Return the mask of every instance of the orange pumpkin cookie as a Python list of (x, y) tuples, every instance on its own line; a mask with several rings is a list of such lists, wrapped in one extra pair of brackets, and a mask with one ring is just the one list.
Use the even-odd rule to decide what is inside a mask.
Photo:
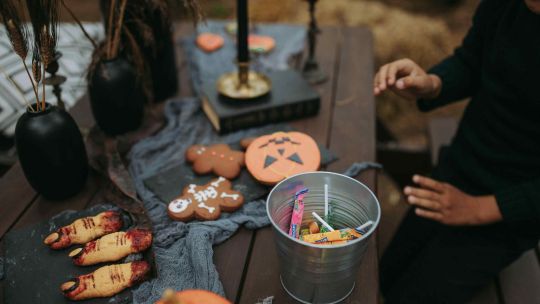
[(217, 50), (221, 48), (224, 44), (224, 39), (220, 36), (216, 34), (208, 33), (202, 33), (197, 36), (196, 41), (197, 46), (201, 49), (206, 52), (212, 52)]
[(203, 304), (230, 304), (232, 303), (220, 296), (209, 291), (203, 290), (186, 290), (178, 292), (175, 292), (171, 290), (166, 290), (162, 299), (154, 304)]
[(308, 135), (298, 132), (278, 132), (273, 134), (259, 137), (250, 144), (246, 152), (245, 162), (248, 170), (255, 179), (264, 184), (273, 185), (288, 177), (296, 174), (318, 170), (321, 161), (320, 152), (317, 143)]
[(219, 176), (222, 176), (228, 179), (234, 179), (239, 175), (244, 164), (244, 152), (231, 150), (229, 146), (225, 144), (217, 144), (211, 146), (195, 145), (190, 147), (186, 152), (186, 160), (191, 163), (193, 163), (193, 171), (198, 174), (204, 174), (213, 173)]
[(244, 198), (240, 192), (232, 190), (232, 183), (223, 177), (220, 177), (203, 186), (191, 184), (183, 190), (183, 194), (168, 204), (168, 214), (172, 219), (180, 221), (188, 221), (196, 218), (200, 220), (215, 220), (220, 217), (221, 211), (230, 212), (234, 211), (241, 207), (244, 202)]

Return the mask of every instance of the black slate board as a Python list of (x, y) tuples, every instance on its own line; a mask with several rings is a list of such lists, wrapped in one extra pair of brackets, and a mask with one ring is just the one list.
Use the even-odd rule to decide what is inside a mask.
[[(148, 188), (163, 202), (167, 204), (182, 193), (183, 188), (190, 184), (202, 185), (207, 183), (211, 180), (217, 177), (214, 175), (198, 175), (194, 173), (189, 163), (182, 163), (149, 178), (144, 180), (144, 184)], [(268, 193), (272, 187), (266, 186), (259, 183), (250, 175), (246, 168), (243, 168), (240, 176), (232, 181), (234, 189), (242, 193), (244, 197), (244, 202), (249, 202), (261, 198)], [(334, 154), (323, 146), (319, 145), (319, 149), (321, 153), (321, 165), (327, 165), (337, 159)], [(234, 144), (230, 144), (231, 148), (237, 150), (241, 150), (239, 143)]]
[[(81, 301), (69, 301), (61, 294), (60, 285), (71, 278), (94, 271), (106, 264), (82, 267), (74, 265), (68, 255), (75, 246), (62, 250), (53, 250), (43, 244), (43, 239), (51, 232), (62, 226), (68, 224), (81, 217), (92, 216), (106, 210), (118, 210), (118, 208), (111, 205), (98, 205), (86, 210), (65, 212), (58, 216), (30, 227), (11, 231), (5, 235), (5, 254), (4, 303), (8, 304), (17, 303), (33, 304), (42, 303), (93, 303), (97, 304), (104, 303), (131, 303), (131, 291), (127, 289), (112, 298), (104, 298)], [(129, 229), (133, 225), (128, 215), (124, 215), (124, 230)], [(118, 263), (142, 259), (143, 254), (135, 254)], [(149, 260), (150, 249), (144, 255), (145, 260)]]

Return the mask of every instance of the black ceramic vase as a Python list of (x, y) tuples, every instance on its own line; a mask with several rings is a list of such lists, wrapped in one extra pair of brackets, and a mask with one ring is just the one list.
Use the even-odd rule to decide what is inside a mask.
[(88, 163), (87, 156), (81, 133), (73, 118), (66, 112), (54, 106), (47, 104), (46, 109), (40, 112), (32, 112), (28, 110), (18, 120), (15, 132), (15, 142), (21, 166), (28, 181), (34, 189), (48, 199), (65, 199), (77, 193), (84, 186), (88, 173)]
[(141, 124), (143, 119), (145, 98), (143, 92), (140, 81), (138, 80), (134, 69), (128, 61), (120, 57), (112, 60), (104, 60), (98, 63), (93, 73), (89, 83), (89, 92), (92, 111), (97, 124), (104, 133), (110, 136), (116, 136), (137, 129)]
[(178, 90), (178, 73), (175, 58), (175, 49), (173, 44), (173, 40), (170, 23), (166, 21), (164, 26), (160, 18), (165, 18), (165, 16), (161, 16), (156, 13), (155, 19), (153, 27), (155, 37), (158, 37), (157, 50), (155, 54), (146, 47), (144, 51), (146, 56), (150, 61), (150, 65), (153, 87), (154, 101), (161, 102), (173, 96), (175, 96)]
[[(175, 96), (178, 90), (178, 76), (175, 58), (175, 48), (173, 42), (173, 36), (170, 18), (163, 10), (159, 9), (149, 0), (130, 0), (127, 5), (125, 17), (125, 25), (132, 34), (141, 50), (149, 69), (148, 73), (151, 78), (153, 98), (155, 102), (162, 102), (173, 96)], [(108, 28), (107, 20), (108, 10), (110, 4), (110, 0), (100, 0), (100, 6), (103, 17), (105, 29)], [(145, 36), (146, 29), (150, 29), (153, 37), (150, 42)], [(123, 35), (122, 39), (127, 39)], [(129, 43), (124, 43), (124, 45), (129, 45)]]

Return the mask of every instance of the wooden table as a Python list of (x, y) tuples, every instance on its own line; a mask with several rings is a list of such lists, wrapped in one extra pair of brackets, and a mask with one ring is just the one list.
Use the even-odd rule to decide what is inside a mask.
[[(321, 110), (317, 117), (291, 122), (295, 128), (309, 134), (339, 156), (339, 160), (323, 169), (342, 173), (354, 161), (375, 161), (375, 110), (372, 89), (373, 58), (372, 51), (372, 36), (366, 28), (332, 28), (328, 27), (323, 29), (318, 42), (318, 58), (322, 69), (328, 73), (329, 81), (315, 87), (321, 96)], [(270, 227), (253, 231), (242, 228), (230, 239), (215, 248), (214, 260), (227, 296), (232, 302), (252, 304), (268, 296), (274, 296), (274, 303), (296, 303), (285, 293), (280, 284), (276, 254), (274, 248), (273, 233)], [(19, 164), (15, 164), (0, 180), (0, 237), (10, 230), (43, 221), (66, 209), (78, 210), (103, 201), (105, 181), (92, 171), (85, 186), (78, 195), (63, 201), (48, 201), (36, 193), (27, 182)], [(378, 296), (378, 277), (376, 239), (373, 237), (360, 269), (355, 290), (345, 303), (376, 303)], [(86, 128), (93, 125), (88, 99), (84, 98), (71, 112), (80, 126)], [(180, 76), (180, 96), (192, 96), (182, 50), (178, 49), (178, 64)], [(376, 172), (370, 171), (360, 175), (359, 180), (368, 185), (372, 190), (376, 190)], [(180, 24), (175, 31), (178, 36), (187, 35), (193, 31), (192, 25)], [(0, 287), (0, 298), (3, 303), (3, 291)]]

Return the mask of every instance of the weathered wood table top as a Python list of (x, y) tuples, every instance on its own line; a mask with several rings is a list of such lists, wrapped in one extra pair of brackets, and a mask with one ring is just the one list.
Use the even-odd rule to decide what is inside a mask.
[[(292, 122), (293, 127), (308, 134), (339, 156), (339, 160), (322, 169), (330, 171), (341, 172), (355, 161), (375, 161), (375, 108), (372, 90), (372, 74), (373, 70), (372, 37), (368, 29), (362, 28), (342, 28), (324, 27), (318, 41), (317, 56), (322, 69), (328, 74), (329, 80), (315, 87), (321, 96), (321, 108), (318, 116)], [(231, 238), (215, 248), (214, 259), (228, 299), (236, 303), (247, 303), (252, 304), (268, 296), (274, 296), (274, 303), (296, 303), (282, 288), (280, 283), (277, 257), (274, 246), (273, 233), (270, 227), (253, 231), (242, 228)], [(43, 221), (66, 209), (78, 210), (103, 202), (105, 180), (96, 173), (91, 172), (86, 185), (80, 193), (69, 199), (61, 201), (50, 201), (37, 194), (30, 186), (26, 180), (19, 164), (15, 164), (0, 180), (0, 239), (8, 231)], [(366, 253), (358, 275), (356, 288), (345, 303), (376, 303), (378, 295), (378, 274), (376, 240), (374, 236)], [(89, 128), (94, 123), (86, 96), (71, 112), (81, 128)], [(179, 48), (177, 61), (180, 75), (180, 96), (191, 96), (187, 64)], [(376, 191), (376, 172), (370, 170), (357, 178), (372, 189)], [(178, 24), (175, 33), (179, 37), (193, 32), (193, 27), (188, 24)], [(3, 302), (3, 288), (0, 288), (0, 302)]]

